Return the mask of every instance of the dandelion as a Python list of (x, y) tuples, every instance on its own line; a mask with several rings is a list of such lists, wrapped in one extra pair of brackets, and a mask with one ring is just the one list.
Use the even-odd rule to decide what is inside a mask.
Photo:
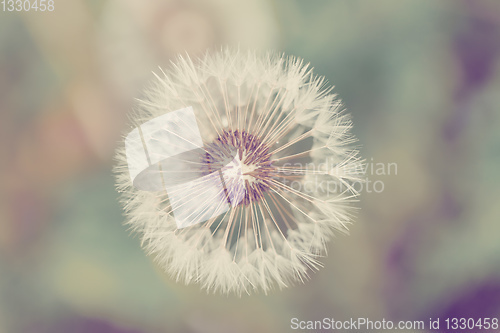
[[(323, 78), (313, 75), (311, 68), (300, 59), (276, 54), (259, 55), (253, 52), (225, 49), (197, 60), (180, 56), (167, 72), (162, 70), (139, 104), (132, 117), (132, 130), (117, 153), (117, 188), (121, 192), (129, 226), (141, 235), (143, 247), (167, 273), (186, 284), (197, 283), (208, 291), (239, 294), (260, 291), (267, 293), (273, 286), (281, 288), (306, 280), (311, 272), (321, 267), (320, 257), (326, 253), (326, 243), (336, 231), (345, 232), (352, 218), (352, 202), (358, 194), (352, 184), (360, 180), (358, 151), (351, 147), (355, 140), (350, 133), (352, 125), (340, 102), (327, 86)], [(337, 182), (336, 191), (324, 191), (324, 182)]]

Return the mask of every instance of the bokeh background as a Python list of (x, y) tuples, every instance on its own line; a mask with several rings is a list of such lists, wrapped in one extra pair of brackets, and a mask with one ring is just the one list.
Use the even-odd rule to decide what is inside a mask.
[[(26, 333), (251, 332), (289, 332), (291, 317), (306, 320), (365, 318), (373, 320), (426, 320), (439, 317), (500, 317), (500, 1), (431, 0), (314, 0), (190, 0), (186, 1), (94, 0), (55, 1), (55, 12), (0, 13), (0, 333)], [(278, 50), (304, 58), (333, 85), (352, 115), (364, 158), (373, 163), (398, 163), (397, 175), (368, 175), (371, 181), (384, 181), (382, 193), (362, 193), (358, 217), (349, 236), (339, 236), (330, 243), (324, 267), (305, 284), (269, 294), (243, 297), (208, 295), (196, 286), (183, 286), (166, 277), (140, 249), (140, 240), (125, 228), (112, 173), (114, 149), (126, 126), (126, 115), (159, 64), (164, 67), (179, 51), (195, 55), (225, 45), (262, 50)]]

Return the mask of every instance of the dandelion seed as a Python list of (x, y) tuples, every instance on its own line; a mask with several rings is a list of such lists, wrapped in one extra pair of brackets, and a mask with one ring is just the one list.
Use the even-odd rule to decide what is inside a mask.
[[(129, 226), (142, 235), (142, 244), (162, 268), (180, 282), (199, 284), (208, 291), (242, 294), (261, 290), (266, 293), (274, 286), (281, 288), (306, 280), (311, 272), (321, 267), (320, 258), (326, 251), (326, 243), (335, 231), (345, 231), (352, 218), (352, 202), (358, 194), (351, 184), (360, 180), (358, 152), (350, 147), (355, 140), (350, 133), (351, 123), (340, 102), (326, 86), (324, 79), (314, 76), (311, 68), (300, 59), (273, 54), (262, 56), (249, 52), (226, 49), (195, 61), (187, 57), (179, 57), (167, 72), (161, 71), (132, 116), (134, 130), (127, 136), (126, 143), (117, 153), (117, 186), (122, 195)], [(335, 191), (325, 191), (323, 184), (332, 181), (339, 184)], [(318, 166), (327, 160), (331, 162), (328, 169)], [(343, 172), (330, 172), (332, 167)]]

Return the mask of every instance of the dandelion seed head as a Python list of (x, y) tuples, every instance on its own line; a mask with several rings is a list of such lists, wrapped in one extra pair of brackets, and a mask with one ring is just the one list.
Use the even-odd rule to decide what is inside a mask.
[[(139, 188), (130, 171), (131, 159), (125, 147), (118, 149), (116, 157), (117, 188), (121, 192), (129, 226), (141, 235), (143, 247), (168, 274), (185, 284), (196, 283), (208, 291), (240, 294), (261, 291), (266, 293), (274, 287), (282, 288), (307, 280), (310, 274), (322, 266), (320, 259), (326, 252), (326, 244), (336, 231), (345, 232), (353, 217), (352, 203), (358, 194), (352, 184), (361, 179), (358, 151), (352, 147), (356, 140), (350, 133), (352, 124), (341, 103), (322, 78), (313, 75), (311, 67), (301, 59), (270, 53), (265, 55), (223, 48), (220, 52), (207, 54), (197, 61), (182, 55), (167, 70), (161, 69), (131, 117), (132, 127), (141, 129), (141, 144), (174, 149), (173, 135), (144, 134), (150, 121), (185, 110), (192, 112), (202, 145), (187, 154), (169, 156), (163, 148), (145, 149), (151, 163), (147, 170), (156, 170), (156, 188), (146, 190)], [(189, 118), (179, 116), (177, 122), (168, 130), (185, 142), (193, 143), (192, 135), (182, 128)], [(325, 191), (323, 185), (329, 182), (339, 183), (338, 189)], [(182, 215), (190, 223), (178, 224)], [(325, 161), (330, 161), (331, 165), (324, 166)]]

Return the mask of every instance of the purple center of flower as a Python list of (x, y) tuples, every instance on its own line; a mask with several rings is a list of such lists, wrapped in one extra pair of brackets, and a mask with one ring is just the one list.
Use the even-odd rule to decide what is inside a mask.
[(258, 201), (264, 197), (264, 193), (269, 190), (270, 183), (274, 168), (272, 167), (270, 158), (269, 147), (265, 144), (257, 137), (244, 131), (234, 130), (225, 131), (215, 140), (210, 144), (206, 145), (205, 161), (209, 173), (222, 169), (222, 175), (224, 182), (226, 196), (234, 203), (234, 196), (241, 197), (237, 201), (239, 205), (249, 205), (250, 203)]

